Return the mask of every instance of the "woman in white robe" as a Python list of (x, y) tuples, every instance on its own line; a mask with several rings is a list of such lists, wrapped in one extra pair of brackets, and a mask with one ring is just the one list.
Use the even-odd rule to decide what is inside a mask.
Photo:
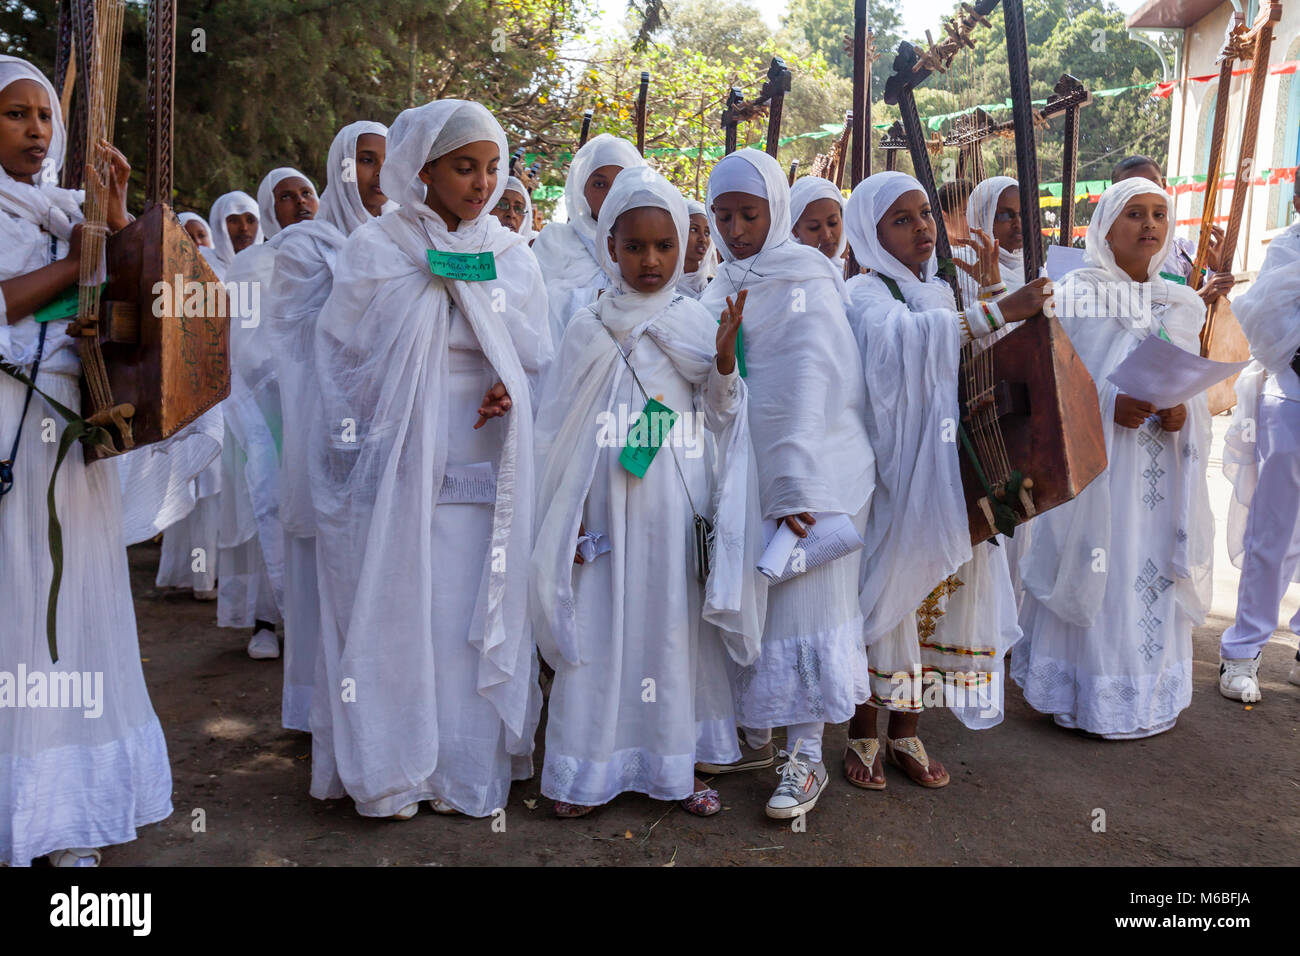
[(677, 292), (698, 300), (717, 271), (717, 256), (710, 232), (707, 208), (701, 201), (686, 199), (690, 225), (684, 270), (677, 284)]
[[(797, 243), (791, 235), (789, 188), (784, 174), (772, 156), (747, 148), (725, 157), (713, 170), (708, 184), (711, 230), (725, 259), (700, 301), (711, 316), (718, 316), (744, 293), (742, 328), (749, 400), (749, 422), (756, 460), (762, 518), (785, 523), (799, 534), (815, 512), (848, 515), (861, 533), (875, 481), (875, 459), (864, 427), (865, 392), (861, 376), (843, 360), (857, 351), (844, 311), (846, 300), (841, 272), (820, 251)], [(820, 746), (825, 723), (845, 722), (870, 693), (857, 588), (862, 551), (854, 551), (770, 587), (761, 655), (755, 665), (739, 669), (734, 678), (737, 718), (746, 735), (745, 768), (772, 764), (771, 727), (786, 727), (787, 759), (766, 813), (778, 819), (810, 812), (827, 779)]]
[(212, 243), (210, 247), (201, 247), (201, 253), (211, 266), (219, 279), (224, 281), (228, 270), (237, 252), (231, 234), (232, 224), (231, 219), (251, 215), (257, 224), (249, 245), (257, 245), (265, 241), (262, 219), (256, 200), (241, 191), (233, 191), (222, 195), (212, 204), (208, 219)]
[[(275, 626), (284, 618), (285, 539), (280, 514), (280, 453), (283, 436), (283, 416), (275, 346), (270, 333), (268, 292), (271, 288), (280, 246), (301, 209), (314, 214), (318, 206), (312, 182), (296, 168), (280, 167), (265, 175), (258, 189), (259, 224), (266, 241), (252, 245), (235, 255), (226, 273), (227, 286), (235, 291), (240, 307), (231, 309), (230, 340), (231, 392), (223, 405), (227, 439), (223, 451), (223, 463), (218, 578), (218, 626), (252, 629), (247, 654), (256, 659), (272, 659), (281, 656)], [(309, 200), (278, 208), (277, 195), (283, 184), (294, 179), (305, 184), (311, 195)]]
[[(47, 853), (55, 865), (95, 865), (100, 847), (133, 841), (137, 828), (166, 818), (171, 812), (171, 777), (165, 741), (143, 679), (123, 534), (122, 505), (117, 469), (112, 462), (85, 463), (77, 445), (63, 459), (55, 488), (55, 504), (62, 527), (64, 559), (57, 611), (58, 662), (52, 662), (46, 634), (47, 599), (52, 573), (48, 539), (47, 489), (56, 459), (58, 444), (43, 440), (42, 418), (57, 418), (39, 395), (33, 395), (24, 415), (27, 388), (0, 371), (0, 454), (9, 459), (21, 418), (24, 424), (13, 464), (12, 487), (0, 499), (0, 669), (0, 861), (23, 867)], [(77, 280), (81, 193), (56, 186), (65, 140), (59, 100), (50, 82), (27, 61), (0, 55), (0, 95), (4, 114), (0, 135), (0, 360), (29, 374), (39, 348), (42, 354), (35, 385), (60, 403), (78, 409), (80, 362), (65, 319), (46, 322), (43, 349), (33, 312)], [(50, 707), (53, 674), (84, 676), (82, 699)], [(108, 205), (110, 229), (125, 225), (125, 172), (120, 196)], [(44, 161), (34, 169), (27, 148), (44, 145)]]
[[(991, 727), (1002, 719), (1002, 660), (1020, 635), (1004, 549), (989, 542), (971, 549), (953, 425), (962, 345), (991, 338), (1004, 321), (1004, 312), (973, 305), (959, 312), (950, 285), (937, 276), (934, 217), (921, 184), (910, 175), (888, 170), (861, 181), (846, 205), (846, 230), (856, 261), (870, 272), (850, 278), (848, 318), (858, 342), (867, 395), (867, 429), (878, 458), (877, 484), (868, 527), (861, 596), (872, 681), (870, 704), (860, 708), (850, 728), (844, 767), (850, 783), (865, 789), (885, 789), (884, 756), (916, 782), (931, 789), (946, 785), (950, 776), (926, 751), (916, 731), (920, 715), (927, 706), (949, 706), (969, 728)], [(877, 708), (889, 711), (886, 750), (879, 748)], [(881, 240), (882, 229), (898, 245), (898, 255)], [(1031, 314), (1024, 308), (1005, 314), (1014, 320)], [(1038, 294), (1032, 289), (1011, 305)]]
[[(1019, 218), (1020, 206), (1017, 180), (1007, 176), (995, 176), (981, 181), (971, 192), (966, 205), (966, 218), (972, 237), (978, 229), (984, 236), (997, 242), (997, 278), (986, 284), (966, 270), (958, 267), (958, 282), (964, 304), (969, 305), (981, 300), (997, 299), (1024, 286), (1023, 243)], [(953, 258), (973, 267), (977, 263), (978, 251), (971, 239), (953, 240)]]
[[(1123, 426), (1135, 413), (1134, 399), (1121, 395), (1107, 377), (1146, 336), (1162, 334), (1179, 347), (1197, 354), (1206, 306), (1194, 292), (1157, 274), (1172, 240), (1172, 202), (1159, 186), (1139, 177), (1113, 184), (1102, 195), (1087, 231), (1085, 266), (1066, 275), (1056, 293), (1061, 321), (1097, 386), (1109, 465), (1076, 499), (1034, 519), (1034, 535), (1020, 568), (1026, 591), (1020, 616), (1026, 639), (1013, 653), (1012, 673), (1033, 708), (1052, 715), (1059, 725), (1118, 740), (1145, 737), (1170, 729), (1190, 701), (1192, 689), (1192, 627), (1203, 622), (1210, 602), (1213, 529), (1206, 478), (1211, 436), (1207, 399), (1203, 393), (1180, 409), (1160, 410)], [(1121, 266), (1111, 239), (1117, 240), (1131, 272)], [(1143, 243), (1134, 254), (1125, 244)]]
[[(695, 778), (696, 761), (729, 763), (739, 759), (722, 627), (737, 661), (746, 665), (756, 658), (762, 623), (761, 593), (752, 571), (759, 531), (756, 490), (749, 479), (751, 459), (745, 388), (734, 362), (735, 327), (724, 342), (700, 304), (676, 292), (689, 225), (685, 204), (673, 186), (647, 166), (623, 172), (610, 191), (598, 220), (597, 249), (611, 281), (610, 291), (572, 318), (540, 404), (537, 428), (540, 515), (533, 564), (533, 609), (538, 646), (556, 672), (550, 695), (542, 789), (562, 817), (578, 816), (628, 790), (682, 803), (689, 812), (706, 817), (721, 810), (718, 793)], [(676, 234), (676, 247), (661, 252), (659, 289), (641, 293), (625, 275), (645, 260), (616, 247), (623, 264), (611, 260), (619, 216), (643, 208), (668, 214), (654, 236)], [(662, 445), (642, 478), (622, 467), (619, 455), (636, 434), (620, 435), (618, 421), (635, 420), (648, 401), (641, 388), (681, 416), (662, 436)], [(712, 519), (717, 541), (706, 589), (700, 585), (693, 561), (693, 508)], [(580, 531), (604, 537), (609, 549), (587, 561), (575, 553)], [(706, 449), (701, 424), (718, 438)], [(717, 367), (729, 358), (731, 369), (725, 375)]]
[(595, 241), (599, 205), (621, 169), (644, 165), (644, 160), (630, 142), (610, 134), (600, 134), (590, 140), (574, 155), (565, 184), (564, 202), (568, 218), (566, 223), (551, 223), (539, 233), (531, 248), (537, 259), (546, 283), (552, 339), (558, 346), (568, 320), (582, 308), (594, 302), (610, 280), (599, 264)]
[[(401, 207), (357, 228), (337, 256), (333, 289), (318, 319), (316, 353), (325, 436), (311, 447), (310, 474), (316, 517), (324, 672), (313, 699), (330, 703), (331, 728), (313, 727), (312, 795), (325, 800), (349, 795), (364, 816), (410, 818), (425, 799), (438, 811), (484, 816), (505, 805), (512, 779), (528, 778), (540, 703), (536, 654), (527, 612), (533, 500), (533, 399), (530, 384), (552, 358), (544, 283), (525, 242), (488, 214), (504, 190), (507, 153), (504, 131), (479, 103), (444, 99), (402, 112), (390, 127), (382, 190)], [(490, 254), (496, 277), (472, 281), (431, 274), (429, 250), (439, 251), (442, 272)]]
[[(310, 733), (313, 689), (320, 663), (320, 620), (314, 509), (309, 478), (309, 441), (323, 425), (317, 419), (320, 409), (319, 385), (315, 372), (314, 347), (317, 317), (332, 288), (335, 261), (348, 236), (372, 216), (361, 194), (383, 166), (376, 148), (359, 154), (361, 137), (387, 137), (387, 126), (365, 120), (347, 125), (335, 135), (327, 160), (328, 182), (315, 218), (285, 230), (270, 243), (277, 247), (276, 264), (265, 298), (266, 344), (275, 361), (283, 424), (280, 463), (280, 519), (285, 535), (283, 727)], [(397, 208), (390, 201), (379, 210)]]

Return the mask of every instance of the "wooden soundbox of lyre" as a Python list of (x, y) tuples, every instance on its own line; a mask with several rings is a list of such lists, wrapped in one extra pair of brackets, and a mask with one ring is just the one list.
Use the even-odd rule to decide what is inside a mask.
[[(1058, 320), (1041, 314), (1026, 321), (992, 345), (985, 354), (991, 355), (993, 384), (989, 395), (970, 396), (964, 371), (958, 387), (962, 420), (967, 421), (972, 400), (993, 401), (1010, 464), (1033, 482), (1030, 492), (1033, 514), (1028, 514), (1020, 499), (1010, 501), (1020, 523), (1075, 498), (1108, 465), (1096, 385)], [(987, 496), (961, 444), (957, 443), (972, 546), (997, 534), (979, 501)]]
[[(134, 448), (166, 440), (230, 394), (229, 324), (224, 287), (168, 205), (155, 202), (135, 221), (108, 239), (106, 249), (107, 284), (101, 299), (99, 337), (115, 405), (128, 404), (135, 408), (131, 423)], [(89, 415), (93, 407), (83, 376), (82, 385), (82, 413)], [(86, 447), (87, 462), (102, 456), (96, 449)], [(161, 296), (154, 293), (159, 281), (166, 285)], [(181, 282), (178, 309), (176, 283)]]
[[(1227, 362), (1249, 361), (1251, 357), (1250, 346), (1238, 321), (1233, 313), (1229, 301), (1221, 298), (1218, 303), (1206, 357), (1216, 361)], [(1234, 407), (1236, 403), (1235, 385), (1238, 375), (1234, 375), (1214, 385), (1208, 391), (1209, 410), (1211, 415), (1217, 415)]]

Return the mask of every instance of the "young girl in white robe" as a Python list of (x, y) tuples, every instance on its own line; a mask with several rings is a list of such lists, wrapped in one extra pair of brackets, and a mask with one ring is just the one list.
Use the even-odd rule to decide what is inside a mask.
[(223, 407), (227, 439), (223, 448), (222, 502), (219, 541), (218, 626), (252, 629), (247, 654), (256, 659), (279, 658), (281, 649), (274, 629), (284, 614), (285, 540), (280, 514), (280, 454), (283, 432), (283, 416), (275, 348), (268, 329), (271, 325), (267, 300), (274, 276), (279, 249), (289, 227), (310, 219), (320, 205), (310, 180), (295, 168), (281, 167), (266, 174), (258, 188), (259, 223), (266, 240), (236, 254), (225, 275), (228, 284), (238, 290), (239, 308), (232, 307), (230, 331), (231, 392)]
[(325, 436), (309, 457), (321, 601), (323, 678), (312, 698), (330, 704), (331, 731), (313, 725), (312, 795), (325, 800), (350, 795), (363, 816), (410, 818), (425, 799), (438, 811), (485, 816), (506, 805), (512, 780), (531, 776), (531, 755), (540, 706), (536, 653), (527, 611), (534, 496), (532, 385), (552, 356), (543, 279), (525, 241), (490, 215), (506, 184), (507, 148), (503, 129), (481, 104), (446, 99), (402, 112), (391, 127), (381, 177), (383, 192), (401, 207), (360, 225), (337, 254), (332, 292), (317, 321), (316, 359)]
[(812, 175), (799, 178), (790, 188), (792, 236), (800, 243), (816, 248), (834, 262), (843, 265), (842, 259), (847, 243), (847, 235), (843, 227), (843, 213), (844, 199), (839, 189), (828, 179)]
[[(242, 191), (233, 191), (222, 195), (213, 204), (207, 221), (211, 224), (211, 246), (201, 247), (201, 253), (213, 268), (218, 278), (224, 281), (228, 270), (237, 252), (266, 241), (257, 201)], [(235, 243), (236, 233), (244, 244), (237, 249)]]
[(1210, 424), (1205, 394), (1173, 409), (1156, 409), (1120, 392), (1106, 378), (1147, 335), (1162, 335), (1178, 347), (1199, 355), (1199, 334), (1205, 318), (1205, 304), (1192, 290), (1158, 276), (1172, 238), (1172, 201), (1157, 184), (1137, 177), (1114, 184), (1103, 193), (1087, 230), (1085, 267), (1066, 275), (1055, 294), (1062, 324), (1097, 385), (1109, 465), (1075, 500), (1034, 519), (1034, 535), (1020, 568), (1026, 591), (1020, 617), (1026, 640), (1013, 653), (1013, 675), (1029, 703), (1062, 726), (1114, 739), (1142, 738), (1171, 729), (1192, 692), (1192, 627), (1204, 621), (1210, 598), (1213, 527), (1205, 475), (1210, 446)]
[[(936, 223), (922, 185), (910, 175), (888, 170), (862, 180), (847, 203), (846, 230), (857, 262), (870, 272), (849, 279), (849, 318), (859, 347), (867, 395), (867, 428), (877, 456), (878, 478), (868, 528), (861, 597), (871, 669), (872, 696), (850, 724), (844, 771), (850, 783), (863, 789), (884, 790), (883, 757), (900, 768), (913, 781), (930, 789), (947, 785), (949, 773), (928, 754), (916, 730), (925, 706), (949, 706), (969, 728), (988, 727), (1002, 718), (1002, 661), (1007, 649), (1020, 637), (1004, 548), (987, 543), (971, 548), (954, 431), (961, 350), (966, 342), (989, 340), (1006, 322), (1028, 318), (1042, 302), (1041, 283), (988, 309), (976, 303), (959, 312), (950, 285), (937, 276)], [(889, 711), (886, 749), (879, 748), (878, 709)]]
[[(320, 633), (314, 509), (308, 471), (309, 445), (321, 425), (319, 387), (315, 372), (314, 347), (317, 317), (332, 288), (335, 261), (348, 236), (376, 213), (396, 207), (376, 190), (383, 161), (387, 126), (365, 120), (344, 126), (333, 138), (327, 160), (328, 182), (315, 217), (283, 231), (269, 243), (276, 248), (275, 267), (265, 294), (266, 345), (275, 362), (282, 418), (279, 518), (284, 531), (284, 646), (282, 726), (306, 732), (311, 731), (312, 695), (319, 662)], [(327, 721), (329, 708), (321, 707), (321, 719)]]
[[(55, 865), (95, 865), (101, 847), (135, 840), (136, 829), (169, 816), (172, 784), (165, 742), (144, 682), (123, 537), (122, 502), (116, 465), (108, 460), (86, 465), (76, 443), (63, 460), (55, 487), (55, 506), (62, 525), (63, 565), (57, 612), (58, 661), (52, 661), (45, 628), (52, 567), (49, 551), (47, 492), (59, 445), (42, 439), (42, 418), (60, 418), (21, 382), (0, 370), (0, 458), (11, 460), (12, 484), (0, 499), (0, 814), (0, 861), (22, 867), (47, 854)], [(0, 361), (30, 376), (39, 352), (36, 386), (66, 407), (78, 409), (80, 364), (75, 341), (66, 334), (69, 321), (54, 319), (39, 327), (32, 314), (78, 280), (82, 194), (56, 186), (65, 140), (59, 100), (50, 82), (27, 61), (0, 55)], [(124, 227), (127, 164), (114, 150), (113, 174), (119, 188), (108, 198), (109, 229)], [(54, 675), (74, 676), (82, 695), (51, 707)]]
[(678, 293), (697, 300), (717, 272), (717, 256), (710, 232), (707, 207), (699, 201), (686, 199), (690, 225), (685, 253), (684, 271), (676, 286)]
[[(721, 625), (740, 663), (753, 662), (761, 632), (760, 593), (751, 570), (758, 528), (756, 495), (749, 540), (745, 533), (751, 483), (745, 386), (737, 374), (734, 351), (738, 321), (717, 327), (698, 303), (676, 292), (689, 227), (685, 203), (666, 179), (645, 166), (625, 171), (609, 192), (598, 221), (597, 248), (612, 284), (606, 294), (572, 318), (540, 404), (537, 431), (541, 510), (533, 573), (535, 626), (539, 647), (556, 672), (550, 695), (542, 789), (562, 817), (578, 816), (628, 790), (682, 803), (688, 812), (706, 817), (721, 810), (718, 794), (694, 777), (696, 760), (729, 763), (739, 759)], [(637, 419), (651, 395), (682, 418), (650, 423), (663, 443), (640, 478), (619, 464), (625, 445), (639, 441), (635, 428), (623, 437), (616, 422)], [(692, 560), (694, 513), (712, 518), (717, 542), (705, 590)], [(608, 544), (583, 557), (579, 532)], [(716, 435), (719, 463), (704, 443), (701, 424)]]
[(599, 264), (595, 242), (598, 214), (605, 197), (622, 169), (644, 165), (644, 160), (630, 142), (610, 134), (600, 134), (587, 142), (574, 156), (566, 179), (564, 200), (568, 218), (566, 223), (551, 223), (538, 234), (532, 246), (546, 283), (552, 339), (558, 346), (568, 320), (582, 308), (592, 303), (608, 284), (609, 278)]
[[(789, 189), (784, 173), (768, 154), (747, 148), (725, 157), (713, 170), (707, 187), (712, 231), (725, 260), (700, 301), (711, 316), (722, 316), (730, 301), (743, 310), (744, 360), (749, 391), (749, 420), (756, 461), (762, 519), (784, 523), (800, 537), (818, 512), (849, 516), (860, 534), (875, 481), (875, 461), (864, 425), (865, 393), (861, 375), (844, 358), (857, 352), (844, 310), (846, 301), (842, 274), (823, 253), (795, 241), (791, 234)], [(820, 747), (825, 723), (845, 722), (870, 693), (858, 595), (860, 549), (771, 586), (760, 659), (734, 676), (737, 717), (748, 742), (738, 768), (704, 764), (702, 772), (770, 766), (773, 761), (771, 727), (785, 727), (787, 743), (780, 781), (765, 810), (770, 817), (785, 819), (811, 811), (827, 780)]]

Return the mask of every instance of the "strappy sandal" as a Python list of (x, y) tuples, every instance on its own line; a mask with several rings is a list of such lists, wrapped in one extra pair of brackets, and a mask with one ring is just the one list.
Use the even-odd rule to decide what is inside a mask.
[(868, 779), (864, 781), (856, 779), (849, 775), (847, 763), (844, 767), (844, 776), (849, 783), (859, 788), (877, 791), (886, 789), (888, 783), (883, 780), (878, 782), (870, 779), (873, 773), (876, 761), (880, 753), (880, 743), (876, 737), (869, 738), (849, 738), (847, 742), (846, 755), (850, 751), (856, 755), (868, 772)]
[(932, 782), (915, 775), (898, 759), (897, 752), (900, 751), (913, 759), (925, 770), (929, 770), (930, 762), (924, 746), (919, 737), (913, 736), (896, 739), (887, 739), (886, 755), (889, 762), (900, 769), (915, 783), (925, 788), (936, 789), (947, 786), (950, 781), (950, 774), (945, 770), (942, 777)]
[(700, 817), (709, 817), (721, 811), (720, 795), (716, 789), (708, 788), (694, 793), (689, 797), (680, 801), (681, 808), (690, 814)]
[(593, 806), (587, 806), (577, 805), (560, 801), (557, 801), (554, 805), (554, 813), (557, 818), (566, 819), (571, 819), (583, 817), (591, 813), (596, 808)]

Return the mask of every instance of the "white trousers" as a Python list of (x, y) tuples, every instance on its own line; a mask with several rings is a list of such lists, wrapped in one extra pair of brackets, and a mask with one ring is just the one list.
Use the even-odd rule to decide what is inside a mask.
[[(786, 729), (787, 742), (786, 747), (787, 751), (793, 751), (796, 741), (800, 742), (799, 749), (799, 756), (815, 763), (822, 761), (822, 740), (825, 724), (820, 722), (811, 722), (802, 724), (789, 725)], [(756, 749), (766, 745), (772, 738), (772, 729), (760, 729), (742, 728), (747, 746)]]
[[(1221, 654), (1226, 659), (1254, 659), (1277, 626), (1280, 603), (1300, 564), (1300, 403), (1265, 394), (1261, 398), (1257, 427), (1257, 450), (1260, 460), (1259, 474), (1247, 521), (1235, 622), (1221, 637)], [(1290, 629), (1300, 635), (1300, 611), (1290, 620)]]

